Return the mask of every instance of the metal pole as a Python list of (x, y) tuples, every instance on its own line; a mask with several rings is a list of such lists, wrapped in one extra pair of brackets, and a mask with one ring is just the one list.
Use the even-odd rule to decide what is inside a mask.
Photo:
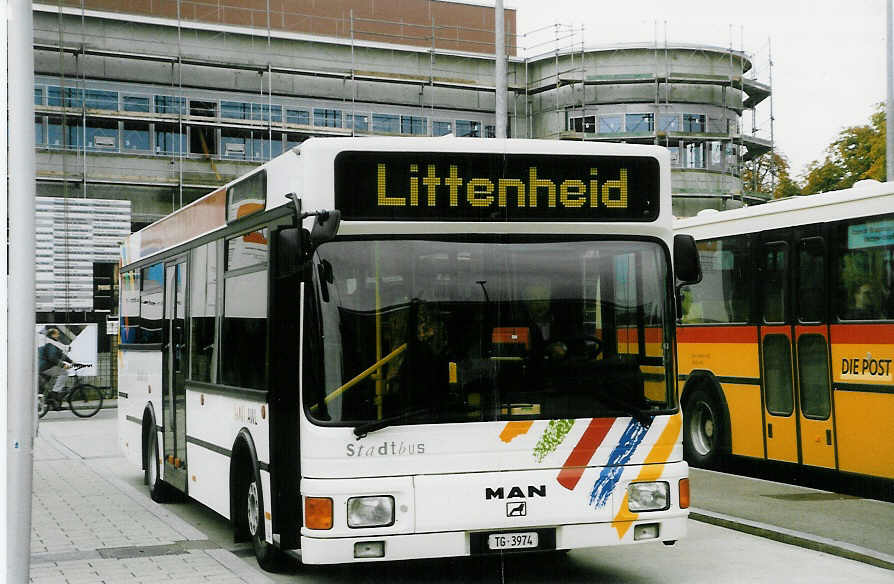
[[(8, 95), (7, 59), (4, 59), (0, 76), (0, 179), (7, 185), (8, 169), (7, 116), (2, 113), (8, 111), (7, 99)], [(7, 316), (8, 312), (7, 293), (7, 254), (0, 254), (0, 355), (2, 355), (2, 363), (7, 363)], [(7, 574), (7, 537), (7, 497), (0, 497), (0, 574)], [(6, 368), (0, 369), (0, 436), (7, 437), (7, 423), (8, 401), (7, 397), (8, 379)], [(0, 0), (0, 47), (7, 47), (7, 0)], [(7, 488), (7, 449), (3, 447), (0, 451), (0, 484)], [(8, 226), (8, 211), (9, 193), (0, 199), (0, 225)], [(0, 232), (0, 245), (7, 250), (8, 235), (5, 229)]]
[(887, 45), (887, 95), (886, 118), (886, 181), (894, 181), (894, 122), (891, 121), (894, 119), (894, 0), (888, 0), (887, 5), (887, 27), (886, 31)]
[(9, 172), (8, 185), (9, 215), (15, 219), (9, 222), (8, 335), (7, 358), (7, 475), (6, 480), (7, 537), (6, 546), (7, 560), (6, 581), (15, 584), (28, 582), (30, 562), (31, 503), (35, 406), (35, 160), (33, 24), (32, 2), (23, 0), (8, 0), (8, 50), (7, 54), (9, 109), (8, 129), (15, 142), (26, 147), (9, 149)]
[(496, 105), (495, 110), (496, 123), (495, 134), (496, 138), (506, 138), (507, 122), (507, 71), (505, 41), (505, 29), (503, 0), (496, 0), (495, 5), (495, 49)]

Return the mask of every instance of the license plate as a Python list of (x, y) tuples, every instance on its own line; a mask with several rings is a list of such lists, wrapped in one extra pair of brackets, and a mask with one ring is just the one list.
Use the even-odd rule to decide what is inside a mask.
[(538, 547), (538, 532), (524, 532), (522, 533), (510, 533), (490, 534), (488, 537), (488, 549), (492, 550), (521, 549), (534, 548)]

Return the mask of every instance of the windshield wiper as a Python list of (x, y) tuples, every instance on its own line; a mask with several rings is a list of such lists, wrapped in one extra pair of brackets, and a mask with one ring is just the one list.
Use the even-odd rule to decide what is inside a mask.
[(385, 428), (394, 424), (417, 416), (435, 411), (436, 408), (428, 407), (409, 411), (382, 419), (361, 424), (355, 427), (353, 431), (356, 437), (360, 439), (372, 432)]

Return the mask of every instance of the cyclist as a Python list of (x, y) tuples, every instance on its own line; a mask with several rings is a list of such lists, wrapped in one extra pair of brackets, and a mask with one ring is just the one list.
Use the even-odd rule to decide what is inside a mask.
[(59, 394), (64, 390), (68, 375), (73, 362), (66, 354), (69, 350), (69, 346), (62, 341), (62, 332), (56, 327), (49, 327), (46, 332), (46, 343), (41, 346), (38, 351), (38, 372), (47, 379), (47, 383), (55, 378), (51, 391)]

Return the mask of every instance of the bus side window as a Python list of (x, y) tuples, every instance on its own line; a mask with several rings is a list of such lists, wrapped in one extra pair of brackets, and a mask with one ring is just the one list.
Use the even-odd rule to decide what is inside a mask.
[(894, 318), (894, 244), (886, 244), (886, 237), (869, 236), (878, 233), (884, 234), (894, 232), (894, 219), (889, 218), (868, 222), (859, 222), (843, 225), (838, 229), (839, 262), (837, 268), (838, 298), (837, 315), (843, 320), (881, 320)]
[(213, 242), (192, 250), (190, 283), (190, 317), (191, 341), (190, 345), (191, 359), (190, 371), (191, 379), (197, 381), (216, 382), (216, 366), (218, 354), (216, 338), (217, 292), (217, 243)]

